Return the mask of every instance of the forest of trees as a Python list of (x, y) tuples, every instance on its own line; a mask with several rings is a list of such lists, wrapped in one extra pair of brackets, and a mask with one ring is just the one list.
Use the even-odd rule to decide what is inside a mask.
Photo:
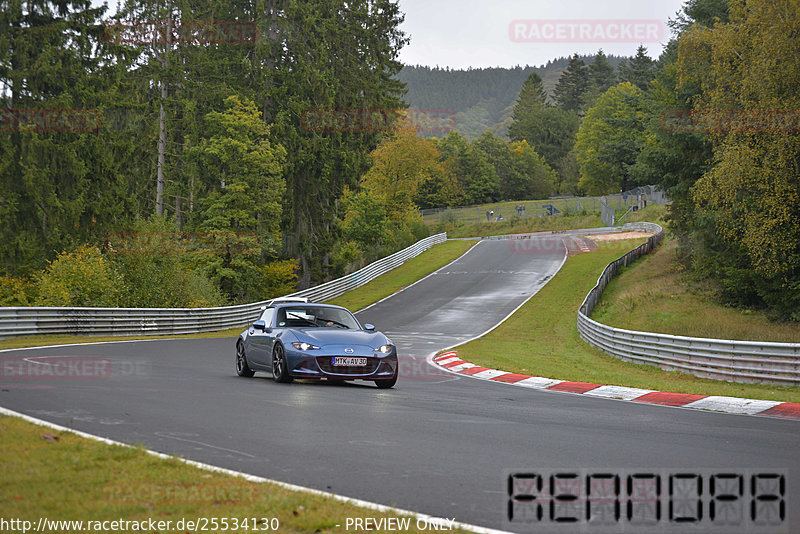
[[(687, 272), (715, 284), (730, 304), (763, 308), (779, 318), (800, 320), (800, 151), (797, 116), (800, 105), (800, 40), (796, 39), (800, 8), (794, 0), (689, 0), (672, 23), (674, 35), (655, 62), (641, 45), (632, 58), (572, 55), (536, 68), (452, 70), (426, 67), (403, 67), (396, 58), (408, 39), (398, 28), (404, 17), (394, 1), (291, 0), (163, 6), (146, 0), (127, 0), (114, 15), (81, 0), (36, 1), (6, 5), (0, 19), (0, 305), (201, 306), (261, 300), (329, 279), (409, 244), (429, 233), (417, 214), (418, 208), (540, 198), (555, 194), (607, 193), (645, 184), (661, 185), (671, 196), (670, 221)], [(456, 131), (439, 130), (435, 136), (413, 126), (414, 108), (454, 110)]]
[[(336, 240), (337, 200), (369, 168), (369, 154), (386, 133), (372, 127), (321, 133), (302, 127), (299, 117), (310, 110), (403, 109), (403, 84), (393, 77), (402, 68), (395, 58), (407, 39), (397, 28), (403, 17), (394, 1), (376, 0), (356, 5), (331, 0), (173, 4), (128, 0), (113, 17), (84, 1), (6, 3), (0, 23), (0, 80), (4, 118), (0, 141), (0, 271), (5, 274), (5, 302), (86, 303), (83, 297), (64, 295), (58, 300), (44, 290), (46, 274), (71, 259), (74, 248), (94, 243), (111, 277), (119, 277), (119, 286), (140, 284), (145, 273), (165, 273), (178, 288), (171, 295), (197, 294), (199, 301), (212, 303), (250, 301), (295, 287), (295, 265), (301, 286), (330, 276), (328, 252)], [(159, 298), (139, 302), (123, 290), (121, 304), (163, 305)], [(131, 232), (151, 236), (147, 239), (130, 239)], [(171, 263), (172, 273), (158, 262)]]
[[(408, 91), (406, 99), (411, 108), (441, 110), (448, 110), (453, 113), (454, 130), (472, 141), (488, 130), (502, 137), (507, 137), (507, 130), (516, 99), (524, 82), (532, 72), (538, 73), (546, 90), (550, 95), (571, 58), (563, 57), (551, 60), (539, 67), (530, 66), (510, 68), (478, 68), (463, 70), (423, 66), (404, 66), (397, 77), (406, 84)], [(616, 68), (626, 58), (611, 55), (606, 58), (612, 67)], [(436, 137), (444, 136), (446, 132), (437, 131), (427, 132), (423, 130), (420, 134)], [(578, 56), (585, 62), (591, 62), (591, 56)]]
[(478, 146), (453, 132), (438, 143), (424, 140), (404, 125), (404, 84), (395, 77), (402, 68), (396, 57), (408, 38), (398, 29), (403, 17), (395, 1), (377, 0), (360, 3), (324, 0), (162, 5), (144, 0), (127, 0), (114, 15), (81, 0), (37, 1), (6, 5), (0, 22), (0, 92), (2, 99), (0, 154), (0, 305), (206, 306), (266, 299), (329, 279), (426, 236), (429, 232), (416, 214), (416, 207), (549, 195), (553, 173), (525, 142), (510, 143), (487, 134)]

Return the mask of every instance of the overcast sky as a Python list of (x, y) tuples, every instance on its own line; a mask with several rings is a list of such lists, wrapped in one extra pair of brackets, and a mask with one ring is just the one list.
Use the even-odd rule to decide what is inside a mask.
[[(401, 27), (412, 41), (400, 51), (400, 59), (405, 64), (456, 68), (528, 65), (538, 66), (550, 59), (575, 53), (594, 54), (601, 47), (606, 54), (633, 55), (641, 41), (652, 58), (657, 58), (671, 34), (665, 24), (680, 10), (685, 0), (601, 0), (593, 1), (571, 0), (399, 0), (400, 9), (405, 13), (405, 21)], [(591, 38), (582, 38), (574, 21), (580, 21), (591, 33)], [(654, 40), (652, 32), (634, 34), (644, 27), (651, 31), (654, 24), (658, 25), (659, 35)], [(534, 42), (520, 42), (523, 36)], [(529, 21), (514, 25), (512, 21)], [(605, 35), (605, 40), (593, 40)], [(514, 41), (515, 31), (520, 32)], [(609, 42), (613, 40), (628, 42)]]

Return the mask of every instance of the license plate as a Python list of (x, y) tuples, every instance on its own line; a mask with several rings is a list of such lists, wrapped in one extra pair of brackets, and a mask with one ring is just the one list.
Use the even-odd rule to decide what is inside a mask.
[(363, 367), (367, 365), (367, 358), (363, 357), (333, 357), (333, 366), (359, 367)]

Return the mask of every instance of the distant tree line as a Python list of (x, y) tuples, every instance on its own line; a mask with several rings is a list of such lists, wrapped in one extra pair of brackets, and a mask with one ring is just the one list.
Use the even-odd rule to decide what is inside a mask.
[[(513, 109), (523, 83), (531, 73), (536, 73), (541, 77), (545, 90), (551, 95), (561, 73), (571, 60), (568, 56), (551, 60), (539, 67), (531, 66), (507, 68), (472, 68), (464, 70), (423, 66), (404, 66), (397, 77), (406, 84), (408, 89), (406, 99), (412, 108), (443, 110), (452, 110), (455, 130), (469, 140), (475, 140), (487, 130), (501, 137), (507, 137)], [(607, 57), (608, 63), (615, 69), (625, 58), (611, 55)], [(446, 132), (437, 131), (427, 132), (422, 130), (421, 135), (432, 137), (442, 137)], [(591, 56), (578, 56), (585, 62), (591, 61)]]

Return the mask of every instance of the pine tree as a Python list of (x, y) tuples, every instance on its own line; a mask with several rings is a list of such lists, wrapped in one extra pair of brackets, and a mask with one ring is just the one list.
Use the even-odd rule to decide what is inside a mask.
[(104, 43), (101, 18), (106, 7), (94, 8), (88, 0), (57, 2), (39, 1), (5, 4), (0, 16), (0, 86), (4, 89), (0, 100), (6, 125), (0, 132), (0, 197), (0, 271), (25, 273), (42, 266), (55, 253), (97, 236), (106, 223), (124, 216), (129, 192), (124, 176), (126, 155), (132, 152), (130, 140), (103, 132), (101, 110), (118, 88), (119, 77), (125, 69), (125, 55)]
[(580, 59), (578, 55), (574, 54), (570, 60), (566, 70), (562, 73), (554, 90), (554, 98), (558, 105), (563, 109), (574, 112), (579, 112), (583, 107), (585, 93), (589, 87), (589, 71), (584, 62)]
[(512, 141), (526, 141), (539, 154), (543, 157), (549, 166), (556, 168), (560, 159), (564, 157), (572, 147), (579, 120), (575, 113), (558, 107), (547, 105), (546, 96), (540, 78), (536, 73), (532, 73), (525, 83), (513, 111), (511, 122), (508, 128), (509, 136)]
[(647, 49), (642, 45), (640, 45), (635, 56), (624, 62), (619, 65), (619, 81), (623, 82), (627, 81), (635, 85), (643, 91), (647, 91), (655, 75), (654, 68), (654, 62), (647, 54)]
[[(329, 277), (330, 251), (337, 237), (335, 231), (336, 201), (347, 187), (357, 189), (359, 177), (369, 168), (369, 154), (392, 127), (394, 112), (404, 107), (402, 100), (403, 84), (393, 77), (402, 68), (397, 58), (398, 50), (408, 41), (399, 28), (403, 18), (396, 3), (389, 0), (376, 0), (354, 4), (340, 0), (287, 0), (283, 9), (276, 13), (271, 38), (261, 41), (255, 53), (261, 63), (271, 65), (269, 71), (263, 73), (266, 89), (265, 115), (275, 123), (272, 133), (287, 149), (287, 193), (284, 202), (283, 224), (287, 254), (300, 259), (302, 274), (299, 287), (307, 287), (314, 280)], [(339, 122), (328, 129), (316, 129), (302, 118), (327, 113), (341, 118), (349, 113), (353, 120), (348, 123)], [(375, 122), (361, 122), (375, 116), (387, 118), (384, 126)]]
[(592, 63), (589, 66), (589, 72), (590, 84), (588, 94), (586, 98), (588, 107), (595, 98), (603, 93), (616, 83), (616, 75), (613, 67), (608, 61), (607, 57), (601, 49), (595, 56)]
[(547, 94), (544, 88), (541, 77), (537, 73), (533, 72), (526, 78), (516, 102), (512, 116), (515, 121), (532, 112), (548, 105), (547, 98)]

